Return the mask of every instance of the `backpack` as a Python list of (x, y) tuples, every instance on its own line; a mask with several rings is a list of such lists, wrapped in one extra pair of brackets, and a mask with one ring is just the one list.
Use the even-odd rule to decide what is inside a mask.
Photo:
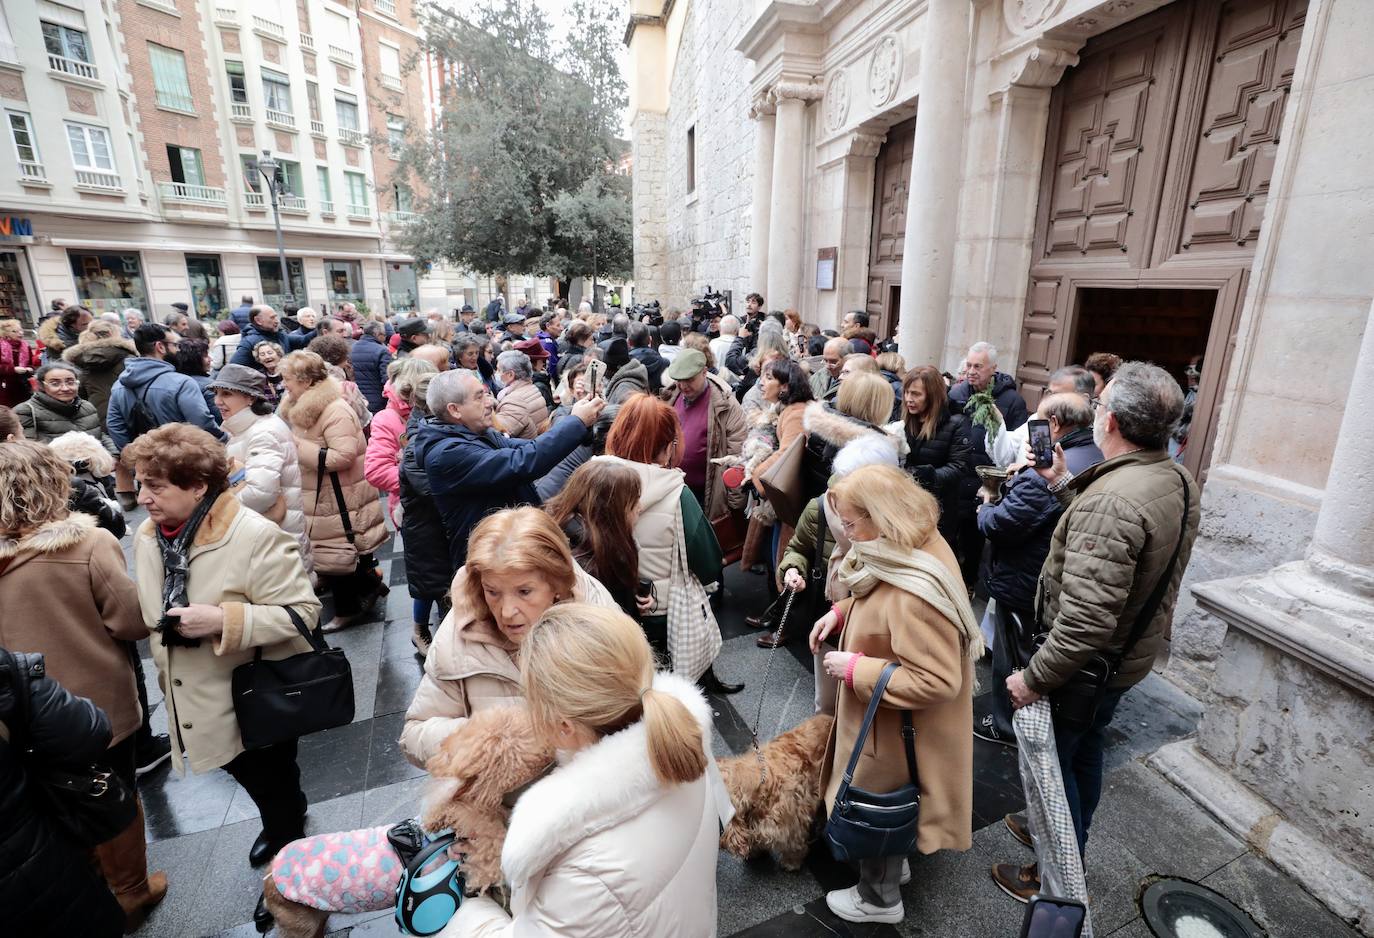
[(160, 425), (155, 413), (146, 401), (147, 393), (158, 378), (154, 378), (147, 384), (142, 392), (133, 400), (128, 419), (129, 439), (133, 440), (150, 431)]

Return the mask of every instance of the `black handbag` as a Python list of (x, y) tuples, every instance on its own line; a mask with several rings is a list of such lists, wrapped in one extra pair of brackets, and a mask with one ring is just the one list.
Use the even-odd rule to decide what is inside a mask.
[(9, 656), (11, 689), (16, 701), (17, 718), (11, 730), (11, 743), (21, 759), (35, 808), (70, 841), (80, 847), (89, 848), (109, 841), (129, 827), (139, 815), (135, 793), (110, 769), (98, 765), (70, 766), (54, 763), (37, 754), (28, 746), (27, 731), (30, 721), (30, 697), (27, 678), (16, 658)]
[[(1118, 653), (1110, 654), (1103, 652), (1094, 653), (1079, 670), (1063, 684), (1048, 695), (1054, 720), (1067, 729), (1080, 732), (1088, 729), (1094, 724), (1102, 700), (1125, 659), (1139, 641), (1157, 613), (1171, 580), (1186, 535), (1191, 496), (1187, 480), (1181, 473), (1184, 503), (1179, 538), (1168, 563), (1136, 617), (1126, 642)], [(1045, 629), (1042, 615), (1044, 595), (1043, 589), (1037, 597), (1036, 617), (1041, 630), (1033, 640), (1036, 651), (1044, 645), (1051, 633)]]
[(328, 647), (318, 629), (310, 632), (294, 609), (284, 607), (297, 631), (312, 645), (312, 650), (277, 660), (263, 660), (261, 646), (256, 648), (253, 660), (235, 667), (231, 677), (232, 700), (244, 747), (251, 750), (294, 739), (315, 732), (352, 723), (354, 713), (354, 696), (351, 669), (343, 649)]
[(911, 782), (890, 793), (872, 793), (852, 787), (852, 779), (882, 696), (891, 676), (899, 667), (897, 662), (889, 662), (876, 683), (825, 829), (825, 839), (836, 859), (844, 862), (912, 854), (916, 846), (920, 805), (920, 790), (914, 746), (915, 733), (910, 711), (902, 711), (902, 733), (906, 759)]

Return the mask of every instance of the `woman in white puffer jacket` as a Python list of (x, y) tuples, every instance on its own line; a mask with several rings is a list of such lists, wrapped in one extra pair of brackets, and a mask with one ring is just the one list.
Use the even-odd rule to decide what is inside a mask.
[(230, 437), (226, 447), (232, 465), (231, 486), (241, 503), (274, 522), (299, 543), (306, 572), (313, 575), (311, 547), (307, 534), (301, 492), (301, 473), (293, 435), (286, 423), (273, 412), (267, 380), (261, 372), (246, 366), (228, 364), (208, 386), (214, 391), (216, 404), (224, 418), (221, 427)]

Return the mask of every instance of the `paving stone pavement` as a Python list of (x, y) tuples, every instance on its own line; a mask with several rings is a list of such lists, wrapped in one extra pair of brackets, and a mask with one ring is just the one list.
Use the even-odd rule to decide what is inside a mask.
[[(1199, 715), (1196, 703), (1156, 675), (1125, 696), (1112, 729), (1107, 781), (1087, 853), (1088, 881), (1097, 936), (1144, 938), (1151, 933), (1139, 916), (1138, 893), (1153, 876), (1178, 876), (1216, 888), (1252, 915), (1272, 938), (1353, 938), (1356, 934), (1139, 760), (1161, 745), (1192, 733)], [(903, 891), (906, 919), (898, 925), (856, 926), (839, 921), (825, 908), (824, 893), (856, 882), (856, 873), (817, 847), (799, 872), (784, 872), (770, 859), (743, 862), (722, 852), (718, 867), (718, 934), (731, 938), (928, 936), (932, 938), (1011, 938), (1018, 935), (1024, 908), (1004, 896), (988, 878), (993, 862), (1029, 862), (1031, 853), (1011, 838), (1000, 818), (1023, 805), (1014, 750), (976, 740), (973, 850), (912, 857), (912, 881)], [(352, 724), (302, 739), (299, 759), (309, 806), (308, 834), (396, 822), (416, 814), (425, 778), (400, 755), (396, 738), (422, 669), (409, 643), (411, 605), (395, 540), (378, 555), (393, 592), (375, 620), (330, 637), (347, 651), (354, 673), (357, 711)], [(169, 897), (136, 934), (142, 938), (201, 936), (253, 938), (251, 917), (262, 877), (247, 865), (247, 849), (260, 830), (254, 805), (223, 771), (197, 775), (160, 768), (140, 781), (148, 823), (150, 867), (168, 871)], [(769, 738), (812, 713), (811, 657), (800, 641), (774, 652), (759, 649), (743, 617), (767, 604), (762, 577), (728, 570), (720, 615), (726, 643), (716, 669), (724, 679), (745, 681), (746, 690), (730, 698), (711, 697), (715, 719), (713, 749), (718, 758), (749, 750), (751, 725), (762, 701), (759, 738)], [(330, 918), (329, 936), (367, 938), (398, 935), (389, 912)], [(165, 733), (165, 715), (146, 643), (143, 649), (156, 731)]]

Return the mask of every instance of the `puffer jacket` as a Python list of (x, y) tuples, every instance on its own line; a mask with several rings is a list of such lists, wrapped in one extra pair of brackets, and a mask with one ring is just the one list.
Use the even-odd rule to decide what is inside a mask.
[[(118, 918), (113, 930), (107, 930), (117, 906), (93, 908), (90, 901), (75, 901), (68, 877), (89, 862), (80, 849), (66, 841), (49, 821), (34, 808), (35, 794), (12, 740), (17, 730), (44, 759), (88, 764), (100, 758), (110, 744), (111, 734), (108, 717), (92, 701), (75, 695), (47, 674), (41, 654), (12, 654), (0, 648), (0, 723), (4, 724), (0, 739), (0, 901), (8, 911), (6, 924), (13, 934), (82, 934), (102, 937), (120, 934)], [(20, 724), (20, 706), (11, 687), (17, 682), (27, 691), (27, 723)]]
[(95, 338), (89, 332), (83, 334), (78, 344), (64, 350), (63, 359), (79, 367), (82, 372), (82, 395), (94, 405), (100, 417), (102, 429), (105, 429), (110, 398), (114, 384), (122, 372), (128, 359), (136, 355), (136, 349), (132, 341), (121, 337)]
[(286, 512), (279, 526), (300, 544), (302, 561), (308, 574), (313, 568), (313, 557), (307, 532), (301, 488), (302, 478), (294, 436), (284, 421), (275, 414), (259, 415), (246, 408), (224, 422), (224, 429), (231, 436), (226, 448), (229, 456), (245, 469), (244, 485), (233, 489), (241, 503), (260, 514), (267, 515), (281, 498)]
[(977, 512), (977, 526), (991, 547), (984, 581), (990, 597), (1019, 611), (1031, 609), (1034, 603), (1035, 586), (1048, 551), (1055, 526), (1063, 509), (1055, 495), (1049, 492), (1047, 484), (1032, 468), (1026, 468), (1005, 482), (999, 502), (981, 506)]
[(135, 402), (142, 400), (152, 412), (158, 426), (175, 422), (187, 423), (205, 430), (222, 441), (226, 439), (207, 404), (200, 387), (192, 377), (176, 373), (170, 363), (153, 358), (135, 357), (127, 360), (124, 370), (112, 388), (107, 416), (107, 427), (114, 445), (120, 449), (132, 441), (132, 426)]
[(967, 417), (947, 409), (942, 414), (932, 437), (926, 440), (909, 432), (901, 420), (887, 426), (888, 431), (903, 438), (907, 450), (902, 466), (924, 489), (935, 496), (940, 505), (940, 534), (950, 543), (954, 543), (959, 519), (959, 500), (962, 480), (972, 473), (972, 444)]
[[(514, 704), (522, 699), (519, 668), (514, 659), (516, 647), (507, 640), (493, 621), (479, 618), (463, 598), (467, 572), (463, 567), (454, 578), (452, 593), (454, 605), (436, 631), (424, 665), (424, 674), (406, 713), (399, 745), (408, 760), (421, 768), (438, 750), (441, 744), (474, 712)], [(618, 608), (613, 598), (600, 582), (574, 564), (575, 581), (572, 600), (608, 608)]]
[(540, 427), (548, 420), (549, 412), (542, 395), (529, 379), (520, 379), (507, 386), (497, 395), (496, 416), (500, 426), (511, 438), (531, 440), (538, 436)]
[(102, 427), (100, 416), (95, 406), (90, 402), (78, 397), (68, 404), (58, 401), (42, 391), (37, 391), (27, 400), (16, 405), (13, 409), (27, 438), (45, 444), (68, 432), (83, 432), (96, 438), (112, 454), (117, 454), (114, 443)]
[[(0, 338), (0, 405), (12, 407), (30, 396), (32, 392), (29, 382), (32, 372), (38, 368), (37, 355), (25, 339)], [(29, 372), (19, 373), (17, 368), (28, 368)]]
[[(345, 402), (339, 384), (332, 377), (308, 388), (297, 401), (288, 394), (277, 412), (292, 428), (301, 474), (301, 495), (316, 572), (327, 574), (346, 574), (354, 572), (359, 554), (370, 553), (386, 541), (388, 534), (375, 488), (364, 478), (363, 467), (366, 442), (356, 412)], [(330, 474), (337, 473), (356, 542), (349, 543)], [(325, 472), (319, 471), (322, 456)]]
[[(1009, 430), (1016, 429), (1026, 422), (1029, 416), (1027, 405), (1018, 391), (1013, 376), (996, 371), (992, 379), (994, 403), (1002, 415), (1005, 427)], [(992, 465), (994, 461), (986, 448), (986, 429), (974, 423), (969, 413), (969, 430), (973, 451), (973, 466)], [(974, 392), (967, 381), (960, 381), (950, 389), (948, 397), (951, 410), (958, 414), (964, 414), (967, 403)], [(978, 484), (976, 475), (970, 472), (966, 479), (972, 479), (972, 485), (975, 490)]]
[(387, 401), (386, 408), (376, 413), (371, 422), (364, 462), (364, 476), (371, 485), (387, 495), (389, 515), (394, 525), (399, 526), (397, 512), (400, 502), (399, 487), (400, 461), (405, 442), (407, 423), (411, 410), (410, 404), (399, 397), (388, 382), (383, 391)]
[[(1077, 475), (1060, 498), (1071, 500), (1055, 529), (1038, 587), (1043, 605), (1041, 621), (1050, 627), (1050, 636), (1023, 671), (1026, 685), (1041, 695), (1059, 688), (1097, 652), (1121, 653), (1137, 615), (1166, 568), (1182, 533), (1183, 540), (1178, 559), (1158, 610), (1109, 686), (1116, 688), (1130, 687), (1147, 677), (1163, 641), (1165, 626), (1170, 620), (1201, 516), (1198, 488), (1187, 470), (1175, 464), (1165, 450), (1139, 450), (1106, 460)], [(1189, 511), (1184, 518), (1184, 484), (1189, 490)]]
[(387, 405), (385, 390), (387, 383), (387, 368), (392, 360), (391, 353), (384, 343), (365, 333), (354, 344), (350, 352), (350, 358), (358, 388), (367, 400), (371, 412), (375, 414), (382, 411)]
[(289, 333), (282, 329), (272, 332), (262, 330), (250, 322), (241, 328), (240, 340), (233, 353), (230, 363), (252, 366), (256, 363), (252, 353), (257, 344), (264, 341), (274, 342), (283, 349), (283, 354), (288, 354), (293, 351), (306, 348), (316, 336), (315, 330), (303, 333)]
[(629, 353), (632, 359), (644, 367), (646, 371), (647, 389), (656, 394), (662, 389), (662, 375), (669, 363), (655, 349), (646, 346), (630, 349)]
[[(435, 545), (448, 545), (448, 536), (440, 510), (432, 495), (428, 478), (419, 462), (413, 445), (407, 444), (403, 451), (399, 473), (399, 495), (402, 512), (402, 543), (408, 591), (413, 599), (440, 600), (447, 596), (451, 580), (451, 574), (447, 549), (437, 549)], [(423, 418), (417, 411), (412, 411), (407, 427), (407, 435), (413, 435)]]
[[(466, 900), (440, 934), (444, 938), (513, 938), (517, 936), (624, 938), (713, 938), (716, 934), (716, 878), (719, 826), (723, 812), (710, 770), (691, 782), (666, 786), (657, 779), (647, 755), (647, 731), (642, 719), (578, 752), (522, 794), (513, 811), (502, 854), (502, 869), (511, 886), (510, 915), (487, 896)], [(703, 739), (711, 739), (711, 711), (700, 691), (678, 675), (659, 673), (653, 677), (654, 690), (676, 697), (700, 724)]]
[(803, 416), (803, 425), (808, 435), (803, 461), (803, 479), (806, 497), (813, 498), (825, 491), (833, 474), (842, 475), (861, 465), (877, 462), (897, 466), (904, 451), (904, 438), (888, 434), (881, 428), (844, 414), (819, 401), (807, 403)]

